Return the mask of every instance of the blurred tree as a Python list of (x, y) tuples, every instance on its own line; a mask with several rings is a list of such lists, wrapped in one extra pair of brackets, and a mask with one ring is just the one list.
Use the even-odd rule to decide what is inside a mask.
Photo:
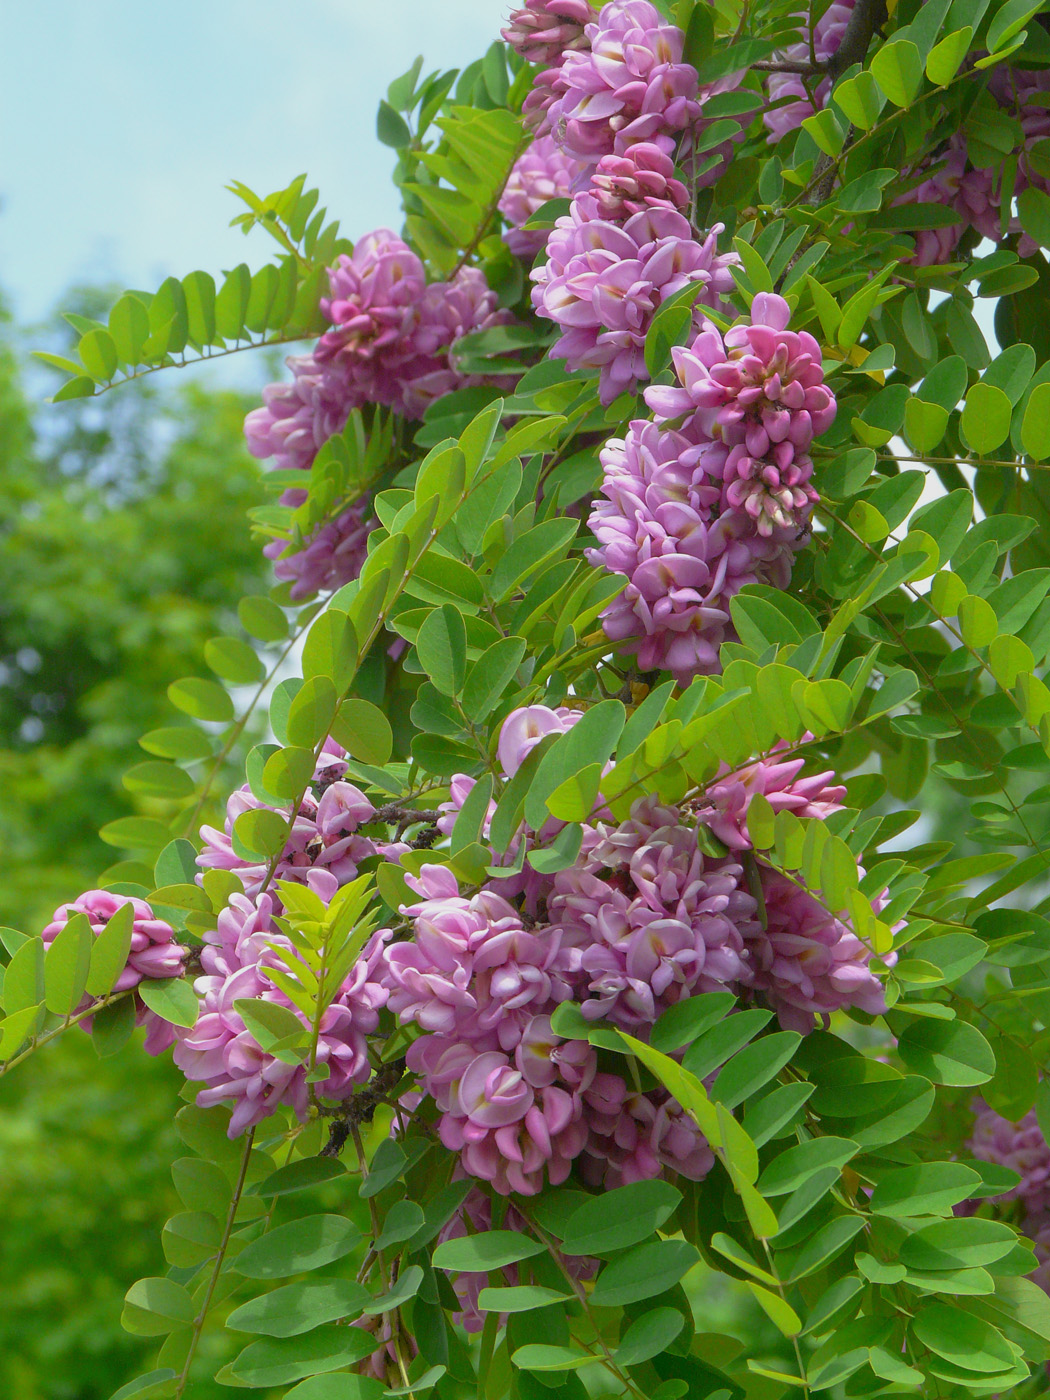
[[(6, 318), (0, 324), (0, 788), (0, 838), (7, 857), (0, 922), (37, 930), (60, 902), (74, 897), (120, 854), (98, 842), (97, 827), (135, 809), (119, 775), (144, 756), (138, 735), (173, 718), (164, 694), (171, 679), (203, 669), (202, 648), (244, 592), (267, 586), (259, 548), (249, 538), (244, 511), (260, 499), (257, 468), (242, 446), (241, 423), (248, 402), (239, 394), (188, 386), (156, 391), (148, 381), (119, 395), (50, 408), (39, 425), (21, 373), (21, 338)], [(172, 1120), (179, 1080), (168, 1060), (146, 1060), (132, 1049), (100, 1065), (87, 1037), (76, 1035), (60, 1063), (45, 1059), (4, 1083), (0, 1097), (0, 1218), (4, 1219), (0, 1274), (0, 1394), (7, 1400), (104, 1400), (143, 1365), (152, 1345), (120, 1331), (121, 1295), (138, 1276), (164, 1271), (159, 1225), (177, 1206), (167, 1165), (178, 1154)], [(89, 291), (76, 298), (78, 311), (94, 315), (103, 294)], [(63, 351), (62, 331), (55, 328), (51, 348)]]

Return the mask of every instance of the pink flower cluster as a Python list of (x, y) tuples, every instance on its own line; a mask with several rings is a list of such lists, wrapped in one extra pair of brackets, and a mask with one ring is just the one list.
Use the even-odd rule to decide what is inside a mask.
[[(689, 285), (696, 285), (698, 302), (716, 309), (733, 286), (730, 270), (736, 255), (719, 255), (715, 246), (720, 224), (697, 242), (687, 219), (669, 203), (648, 204), (619, 225), (602, 216), (602, 201), (607, 208), (613, 200), (627, 209), (616, 190), (615, 172), (610, 172), (609, 187), (575, 198), (569, 214), (558, 219), (547, 243), (547, 263), (533, 270), (532, 300), (538, 316), (554, 322), (562, 332), (549, 353), (566, 361), (569, 369), (598, 369), (601, 401), (606, 404), (648, 379), (644, 356), (645, 339), (655, 313), (663, 302)], [(633, 187), (644, 189), (644, 179)]]
[[(272, 875), (275, 880), (293, 880), (320, 891), (315, 876), (334, 877), (338, 887), (356, 878), (362, 859), (397, 852), (386, 843), (361, 835), (359, 829), (374, 819), (375, 809), (358, 788), (342, 780), (346, 770), (345, 752), (329, 738), (318, 761), (312, 782), (295, 815), (288, 839)], [(214, 868), (235, 872), (250, 898), (260, 893), (269, 868), (268, 862), (240, 854), (234, 847), (234, 823), (243, 812), (260, 809), (282, 811), (257, 798), (246, 783), (229, 797), (223, 830), (202, 825), (203, 847), (196, 860), (202, 870)]]
[[(331, 325), (308, 356), (288, 358), (293, 382), (268, 386), (263, 392), (263, 405), (247, 415), (244, 429), (249, 450), (258, 458), (273, 458), (278, 469), (309, 470), (321, 446), (345, 425), (351, 410), (371, 404), (387, 407), (408, 418), (420, 418), (428, 405), (454, 389), (482, 381), (460, 372), (451, 353), (452, 343), (462, 335), (508, 321), (478, 269), (462, 268), (450, 282), (427, 285), (422, 260), (390, 230), (381, 229), (359, 239), (351, 256), (343, 255), (329, 272), (330, 295), (320, 305)], [(299, 600), (320, 589), (335, 589), (356, 577), (365, 558), (365, 542), (373, 521), (365, 502), (343, 504), (300, 549), (285, 556), (285, 543), (275, 540), (264, 552), (277, 561), (277, 577), (293, 582), (292, 597)], [(294, 509), (306, 499), (305, 491), (293, 489), (282, 494), (281, 503)]]
[[(853, 1005), (875, 1014), (885, 1009), (881, 985), (869, 966), (870, 953), (849, 929), (795, 883), (762, 867), (768, 914), (764, 925), (736, 858), (704, 856), (685, 812), (650, 798), (639, 801), (623, 823), (600, 820), (586, 828), (582, 853), (574, 865), (529, 887), (518, 878), (494, 881), (471, 898), (463, 897), (449, 869), (430, 865), (411, 884), (423, 898), (401, 911), (413, 920), (413, 939), (391, 945), (386, 954), (390, 1011), (425, 1032), (409, 1049), (408, 1063), (441, 1112), (439, 1131), (444, 1145), (459, 1153), (463, 1169), (503, 1193), (535, 1194), (544, 1181), (563, 1182), (576, 1161), (584, 1181), (607, 1187), (673, 1170), (699, 1180), (713, 1164), (709, 1145), (666, 1092), (634, 1092), (621, 1076), (601, 1070), (589, 1045), (555, 1036), (549, 1019), (559, 1004), (572, 999), (589, 1019), (605, 1019), (643, 1038), (662, 1011), (697, 992), (728, 988), (745, 997), (759, 996), (775, 1008), (783, 1024), (806, 1031), (835, 1010)], [(716, 781), (698, 815), (732, 836), (735, 849), (747, 849), (746, 808), (754, 792), (763, 792), (782, 809), (820, 818), (838, 809), (843, 792), (828, 773), (804, 778), (801, 761), (771, 759)], [(497, 753), (505, 773), (512, 776), (546, 734), (565, 733), (580, 714), (537, 705), (513, 712), (502, 726)], [(457, 777), (442, 826), (448, 830), (473, 781)], [(511, 850), (551, 838), (522, 828)]]
[(589, 40), (584, 29), (594, 17), (594, 12), (587, 0), (526, 0), (525, 5), (513, 11), (501, 33), (505, 41), (528, 62), (549, 66), (558, 66), (569, 51), (589, 48)]
[[(201, 1001), (201, 1011), (192, 1030), (178, 1030), (173, 1059), (188, 1080), (205, 1084), (196, 1099), (202, 1108), (233, 1100), (234, 1107), (227, 1133), (233, 1138), (261, 1121), (285, 1104), (303, 1121), (310, 1106), (306, 1064), (288, 1063), (265, 1050), (244, 1021), (235, 1003), (242, 999), (261, 1000), (289, 1009), (307, 1030), (311, 1023), (269, 976), (267, 968), (282, 965), (274, 949), (293, 946), (272, 921), (277, 902), (266, 893), (253, 898), (235, 893), (218, 917), (216, 930), (207, 936), (201, 959), (203, 974), (194, 984)], [(314, 1063), (328, 1067), (328, 1077), (318, 1083), (318, 1092), (332, 1101), (347, 1098), (371, 1076), (367, 1036), (376, 1030), (387, 991), (377, 976), (387, 931), (375, 933), (321, 1019)], [(310, 884), (323, 899), (330, 899), (341, 883), (330, 871), (318, 871)]]
[(605, 608), (603, 621), (607, 635), (637, 655), (641, 670), (670, 670), (680, 684), (719, 669), (718, 648), (731, 633), (728, 600), (748, 583), (787, 587), (793, 556), (804, 537), (815, 494), (808, 445), (835, 418), (835, 399), (824, 383), (819, 345), (809, 334), (788, 331), (788, 304), (780, 297), (762, 293), (754, 299), (750, 323), (733, 327), (723, 335), (708, 322), (689, 346), (672, 351), (679, 386), (652, 386), (644, 393), (657, 421), (632, 421), (624, 439), (611, 439), (601, 453), (604, 482), (588, 523), (599, 544), (587, 554), (593, 563), (627, 577), (627, 588)]
[[(979, 1097), (972, 1105), (975, 1115), (973, 1131), (967, 1145), (975, 1158), (1009, 1168), (1021, 1177), (1017, 1186), (991, 1199), (997, 1202), (1020, 1202), (1025, 1214), (1019, 1228), (1032, 1242), (1040, 1267), (1028, 1277), (1050, 1294), (1050, 1148), (1039, 1127), (1034, 1109), (1014, 1123), (1000, 1115)], [(972, 1210), (978, 1202), (965, 1202), (956, 1213)]]
[[(184, 974), (187, 949), (178, 943), (172, 925), (156, 917), (150, 905), (143, 899), (99, 889), (84, 892), (75, 900), (60, 906), (41, 934), (45, 949), (49, 947), (74, 914), (85, 914), (95, 939), (101, 934), (117, 910), (131, 904), (133, 914), (131, 941), (127, 961), (111, 989), (115, 992), (129, 991), (144, 981), (175, 978)], [(174, 1041), (173, 1027), (152, 1012), (136, 997), (136, 1024), (147, 1028), (145, 1047), (147, 1053), (158, 1054)], [(91, 1004), (92, 998), (85, 996), (76, 1010), (81, 1011)], [(81, 1024), (89, 1032), (93, 1018), (86, 1018)]]
[(569, 198), (574, 183), (586, 169), (584, 165), (561, 150), (550, 136), (542, 136), (535, 139), (513, 166), (498, 207), (511, 226), (503, 237), (515, 257), (531, 260), (544, 248), (547, 234), (542, 230), (527, 230), (521, 227), (545, 203), (556, 198)]
[(612, 0), (583, 31), (584, 44), (561, 52), (559, 63), (542, 74), (524, 107), (540, 134), (553, 133), (563, 149), (580, 160), (594, 162), (604, 155), (624, 152), (632, 143), (684, 130), (697, 122), (702, 110), (696, 69), (682, 61), (684, 42), (683, 31), (665, 20), (648, 0)]

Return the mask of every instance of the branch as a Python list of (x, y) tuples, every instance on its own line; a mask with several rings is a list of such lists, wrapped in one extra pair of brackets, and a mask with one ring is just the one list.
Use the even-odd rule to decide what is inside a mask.
[(887, 0), (857, 0), (839, 47), (826, 63), (825, 70), (833, 82), (855, 63), (863, 64), (872, 38), (876, 32), (880, 32), (888, 17)]

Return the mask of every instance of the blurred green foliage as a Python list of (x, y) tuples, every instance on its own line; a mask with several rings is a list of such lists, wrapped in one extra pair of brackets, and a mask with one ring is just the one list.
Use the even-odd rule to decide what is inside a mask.
[[(118, 395), (39, 410), (22, 376), (23, 353), (16, 329), (0, 323), (0, 791), (0, 837), (5, 853), (0, 922), (36, 932), (58, 905), (95, 883), (98, 872), (121, 856), (95, 835), (101, 824), (135, 810), (119, 775), (143, 756), (137, 737), (173, 717), (164, 693), (171, 679), (203, 670), (202, 645), (226, 621), (239, 597), (267, 578), (258, 546), (250, 541), (244, 512), (261, 499), (257, 469), (243, 447), (241, 425), (249, 398), (192, 385), (130, 386)], [(164, 1271), (159, 1226), (177, 1205), (167, 1164), (178, 1154), (173, 1118), (180, 1081), (169, 1060), (151, 1061), (134, 1048), (100, 1064), (88, 1038), (74, 1033), (59, 1056), (42, 1056), (0, 1088), (0, 1395), (6, 1400), (104, 1400), (148, 1362), (156, 1346), (120, 1331), (122, 1294), (137, 1277)], [(76, 309), (88, 312), (101, 294), (84, 293)]]

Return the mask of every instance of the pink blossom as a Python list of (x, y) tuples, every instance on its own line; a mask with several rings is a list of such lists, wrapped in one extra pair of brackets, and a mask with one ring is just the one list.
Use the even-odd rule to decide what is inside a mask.
[(673, 162), (661, 147), (651, 142), (639, 142), (629, 147), (623, 155), (603, 155), (591, 179), (591, 190), (595, 196), (600, 217), (612, 221), (621, 221), (649, 207), (666, 206), (685, 211), (689, 204), (689, 194), (684, 184), (675, 178)]
[[(233, 894), (202, 954), (204, 974), (194, 984), (203, 1006), (193, 1030), (178, 1029), (174, 1060), (188, 1079), (204, 1083), (196, 1101), (203, 1107), (230, 1101), (234, 1105), (228, 1133), (233, 1138), (286, 1104), (302, 1122), (309, 1109), (309, 1088), (305, 1063), (287, 1064), (262, 1049), (234, 1004), (241, 999), (262, 1000), (284, 1006), (309, 1030), (311, 1022), (269, 978), (268, 966), (284, 966), (273, 949), (292, 945), (273, 923), (274, 900), (265, 894), (253, 900), (246, 895)], [(378, 1027), (378, 1013), (388, 995), (378, 976), (387, 930), (380, 930), (371, 939), (321, 1018), (314, 1063), (328, 1066), (329, 1076), (317, 1084), (317, 1094), (328, 1099), (344, 1099), (371, 1077), (367, 1037)], [(333, 876), (317, 882), (330, 899), (338, 887)]]
[[(152, 908), (145, 900), (100, 889), (86, 891), (71, 902), (61, 905), (40, 934), (45, 948), (49, 947), (74, 914), (85, 914), (95, 939), (101, 934), (119, 908), (130, 904), (133, 914), (130, 947), (125, 965), (112, 987), (112, 992), (124, 992), (136, 987), (146, 980), (163, 980), (183, 976), (187, 949), (175, 941), (175, 932), (169, 923), (156, 917)], [(135, 996), (136, 1024), (148, 1028), (144, 1047), (149, 1054), (159, 1054), (174, 1042), (174, 1028), (152, 1012)], [(80, 1011), (91, 1005), (92, 998), (86, 995), (75, 1010)], [(90, 1032), (94, 1017), (90, 1017), (79, 1023)]]
[[(831, 781), (836, 775), (829, 770), (807, 777), (800, 776), (805, 762), (801, 757), (777, 763), (772, 756), (788, 749), (787, 743), (781, 740), (770, 752), (769, 757), (731, 772), (723, 766), (722, 773), (706, 789), (697, 815), (731, 851), (754, 848), (747, 827), (747, 812), (752, 799), (757, 793), (766, 798), (774, 812), (788, 811), (803, 819), (824, 818), (841, 809), (846, 788)], [(804, 734), (800, 743), (812, 739), (812, 735)]]
[(277, 539), (264, 547), (263, 553), (274, 562), (274, 575), (281, 582), (291, 582), (290, 598), (296, 602), (322, 592), (332, 592), (358, 577), (367, 554), (367, 541), (370, 532), (378, 523), (369, 506), (363, 502), (356, 502), (322, 525), (296, 551), (283, 539)]
[[(770, 133), (770, 142), (778, 141), (790, 132), (798, 129), (804, 120), (825, 106), (833, 81), (828, 77), (804, 79), (801, 75), (790, 73), (770, 73), (765, 81), (772, 104), (763, 114), (763, 120)], [(824, 64), (837, 53), (851, 16), (855, 0), (833, 0), (817, 22), (812, 35), (812, 54), (808, 33), (804, 40), (787, 46), (782, 53), (782, 59), (808, 64), (814, 56), (818, 64)], [(797, 19), (804, 21), (807, 17), (800, 14)]]
[(513, 255), (530, 261), (544, 248), (547, 235), (544, 230), (526, 230), (521, 227), (543, 204), (556, 198), (569, 197), (574, 180), (578, 179), (587, 167), (561, 150), (549, 135), (536, 138), (516, 162), (508, 179), (498, 206), (500, 211), (512, 226), (503, 236)]
[(502, 38), (527, 61), (548, 67), (560, 65), (568, 51), (584, 49), (590, 44), (584, 29), (594, 17), (594, 12), (587, 0), (525, 0), (525, 4), (511, 13), (508, 23), (501, 31)]
[(583, 1014), (590, 1019), (606, 1018), (636, 1034), (653, 1023), (662, 1010), (697, 992), (720, 989), (748, 976), (744, 937), (751, 929), (756, 903), (741, 887), (742, 868), (731, 861), (706, 858), (677, 808), (661, 806), (654, 797), (636, 801), (630, 819), (616, 827), (599, 826), (599, 839), (581, 864), (557, 874), (550, 909), (552, 924), (576, 958), (582, 984), (580, 996)]
[(539, 89), (550, 102), (526, 104), (528, 111), (545, 110), (541, 131), (552, 131), (563, 148), (580, 160), (593, 161), (607, 154), (622, 154), (631, 144), (680, 131), (694, 124), (702, 113), (696, 69), (682, 61), (684, 36), (681, 30), (666, 21), (648, 0), (612, 0), (583, 31), (590, 48), (566, 52), (548, 87)]
[[(782, 1026), (805, 1034), (835, 1011), (855, 1007), (874, 1016), (887, 1010), (883, 985), (869, 965), (872, 954), (849, 925), (828, 912), (817, 899), (788, 876), (764, 867), (761, 873), (766, 928), (753, 924), (746, 937), (751, 969), (751, 985), (776, 1012)], [(895, 961), (895, 954), (887, 953), (882, 959), (889, 964)]]
[(598, 369), (601, 400), (605, 404), (649, 378), (644, 359), (645, 338), (655, 312), (664, 301), (692, 283), (698, 287), (698, 301), (715, 308), (733, 285), (730, 269), (736, 255), (718, 255), (715, 246), (720, 224), (697, 243), (687, 219), (673, 207), (647, 207), (618, 224), (602, 218), (597, 196), (589, 194), (574, 198), (569, 214), (558, 219), (547, 243), (548, 262), (532, 271), (532, 301), (539, 316), (556, 323), (562, 331), (549, 354), (566, 360), (569, 369)]

